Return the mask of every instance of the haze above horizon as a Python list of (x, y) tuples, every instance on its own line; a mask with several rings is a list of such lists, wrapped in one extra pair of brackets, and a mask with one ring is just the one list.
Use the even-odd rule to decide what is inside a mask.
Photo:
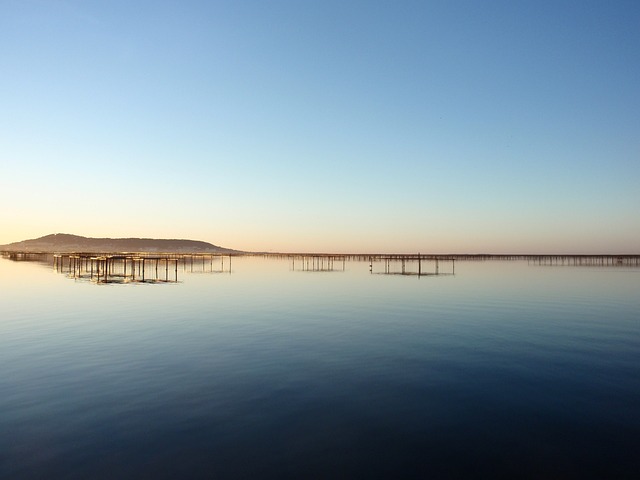
[(532, 253), (640, 253), (640, 190), (637, 186), (640, 170), (640, 4), (633, 2), (531, 2), (387, 1), (105, 2), (7, 0), (0, 3), (0, 138), (0, 245), (60, 232), (71, 232), (90, 237), (190, 238), (245, 251)]

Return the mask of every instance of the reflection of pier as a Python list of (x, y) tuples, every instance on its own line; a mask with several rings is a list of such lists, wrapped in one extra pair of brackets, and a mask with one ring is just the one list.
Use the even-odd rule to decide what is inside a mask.
[[(415, 255), (382, 255), (370, 257), (370, 272), (373, 274), (419, 276), (455, 275), (455, 258), (442, 256), (429, 256), (419, 254)], [(384, 271), (374, 271), (374, 262), (381, 262), (384, 266)], [(441, 264), (451, 265), (450, 271), (441, 272)]]
[(345, 271), (346, 256), (342, 255), (294, 255), (290, 257), (292, 262), (292, 270), (296, 270), (314, 272), (322, 272)]
[(182, 269), (191, 273), (231, 273), (231, 263), (229, 255), (226, 269), (223, 255), (206, 254), (162, 254), (158, 255), (141, 253), (135, 254), (108, 254), (75, 253), (71, 254), (56, 254), (53, 258), (53, 265), (55, 270), (72, 278), (89, 280), (98, 283), (177, 283), (179, 266), (182, 265)]

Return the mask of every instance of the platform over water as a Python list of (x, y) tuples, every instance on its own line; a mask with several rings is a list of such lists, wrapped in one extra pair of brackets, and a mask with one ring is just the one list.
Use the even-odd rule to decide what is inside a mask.
[(196, 253), (192, 254), (174, 253), (159, 254), (143, 252), (139, 253), (103, 253), (85, 252), (63, 253), (6, 251), (1, 253), (2, 257), (15, 261), (22, 261), (39, 262), (50, 265), (59, 273), (65, 274), (69, 277), (88, 280), (98, 283), (143, 283), (178, 282), (179, 271), (194, 273), (231, 273), (231, 256), (220, 254), (206, 254)]
[[(15, 261), (35, 261), (51, 265), (58, 272), (77, 279), (87, 279), (97, 283), (142, 283), (179, 282), (179, 271), (193, 273), (231, 273), (232, 255), (211, 253), (128, 253), (118, 252), (108, 253), (86, 252), (61, 253), (23, 251), (1, 251), (0, 256)], [(479, 254), (346, 254), (300, 253), (296, 254), (247, 254), (234, 256), (259, 256), (290, 259), (291, 270), (314, 272), (334, 272), (345, 271), (346, 262), (368, 262), (370, 273), (386, 275), (454, 275), (456, 262), (483, 261), (525, 261), (532, 266), (603, 267), (640, 267), (640, 255), (630, 254), (604, 254), (600, 255), (570, 254), (547, 255)]]

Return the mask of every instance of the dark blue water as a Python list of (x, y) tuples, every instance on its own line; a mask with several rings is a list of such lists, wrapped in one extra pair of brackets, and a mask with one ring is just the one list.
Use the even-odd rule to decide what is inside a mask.
[(287, 260), (235, 259), (232, 274), (181, 274), (180, 284), (144, 285), (100, 285), (72, 280), (39, 265), (0, 260), (0, 478), (382, 478), (415, 476), (437, 478), (636, 478), (640, 468), (640, 269), (622, 268), (528, 266), (526, 262), (460, 262), (454, 276), (419, 278), (368, 274), (368, 264), (347, 262), (345, 272), (293, 272)]

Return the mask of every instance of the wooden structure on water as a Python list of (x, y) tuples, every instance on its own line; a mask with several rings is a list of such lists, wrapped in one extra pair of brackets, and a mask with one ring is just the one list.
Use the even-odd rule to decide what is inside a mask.
[(289, 258), (291, 259), (293, 271), (322, 272), (345, 271), (346, 255), (306, 255), (291, 255)]
[[(323, 272), (344, 271), (346, 261), (369, 262), (371, 274), (428, 276), (426, 275), (455, 275), (455, 268), (456, 262), (483, 261), (527, 261), (529, 265), (556, 266), (631, 267), (640, 267), (640, 255), (619, 255), (613, 254), (591, 255), (541, 255), (519, 254), (433, 254), (427, 255), (413, 254), (264, 254), (267, 257), (286, 258), (290, 260), (292, 270)], [(380, 263), (384, 264), (381, 271), (374, 266)]]
[(600, 255), (596, 256), (588, 255), (538, 255), (538, 256), (527, 258), (529, 265), (548, 266), (569, 266), (614, 267), (636, 267), (640, 266), (640, 256), (636, 255)]
[(178, 259), (167, 256), (134, 255), (122, 254), (105, 255), (85, 254), (54, 254), (54, 269), (60, 273), (65, 273), (70, 277), (77, 279), (87, 279), (99, 283), (135, 283), (178, 282)]
[[(324, 254), (297, 254), (287, 256), (291, 261), (291, 267), (293, 271), (324, 272), (345, 271), (346, 260), (360, 262), (365, 261), (369, 262), (370, 272), (373, 274), (418, 276), (437, 275), (455, 275), (455, 258), (448, 256), (426, 255), (408, 255), (404, 254), (390, 255), (346, 255)], [(383, 271), (373, 271), (376, 263), (383, 263), (384, 267)], [(443, 272), (440, 267), (444, 263), (450, 265), (450, 269)]]
[(0, 253), (2, 257), (13, 261), (38, 262), (45, 261), (51, 254), (39, 252), (10, 251), (2, 251)]
[[(76, 279), (84, 279), (98, 283), (178, 283), (179, 270), (186, 273), (231, 273), (231, 255), (214, 253), (195, 253), (191, 254), (175, 253), (58, 253), (26, 251), (0, 251), (2, 257), (13, 261), (36, 262), (51, 266), (58, 272)], [(526, 261), (531, 266), (608, 267), (640, 267), (640, 255), (515, 255), (469, 254), (433, 255), (411, 254), (260, 254), (261, 256), (291, 260), (291, 270), (311, 272), (345, 272), (347, 261), (368, 262), (370, 274), (416, 276), (455, 275), (456, 261)]]
[[(196, 273), (231, 273), (231, 261), (229, 255), (203, 254), (148, 254), (144, 253), (128, 254), (119, 253), (113, 254), (74, 253), (68, 254), (54, 254), (53, 259), (53, 267), (58, 273), (63, 273), (72, 278), (89, 280), (98, 283), (177, 283), (180, 265), (183, 272)], [(225, 271), (225, 257), (229, 259)], [(220, 267), (217, 266), (220, 259)]]
[[(393, 275), (424, 276), (455, 275), (455, 258), (447, 256), (429, 255), (391, 255), (371, 256), (369, 260), (370, 262), (370, 274), (376, 274)], [(374, 271), (374, 263), (382, 262), (384, 266), (384, 271)], [(443, 262), (451, 266), (451, 270), (443, 272), (440, 267)], [(428, 269), (431, 265), (432, 270)]]
[(330, 260), (337, 261), (352, 261), (361, 262), (366, 261), (370, 263), (382, 262), (405, 261), (406, 267), (419, 259), (423, 261), (452, 262), (452, 272), (456, 262), (465, 261), (526, 261), (530, 264), (549, 265), (582, 266), (640, 266), (640, 255), (630, 254), (567, 254), (558, 255), (522, 254), (395, 254), (322, 254), (300, 253), (298, 254), (263, 254), (267, 257), (297, 259), (316, 259), (316, 264), (319, 260), (321, 266)]
[(195, 273), (231, 273), (231, 255), (213, 254), (181, 254), (176, 256), (181, 260), (184, 272)]

